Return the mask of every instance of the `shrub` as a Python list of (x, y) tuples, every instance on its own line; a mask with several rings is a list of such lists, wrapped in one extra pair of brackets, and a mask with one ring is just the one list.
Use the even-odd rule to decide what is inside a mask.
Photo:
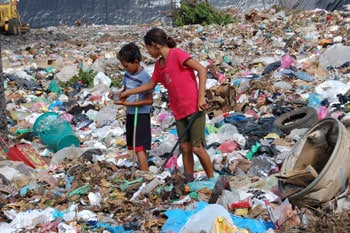
[(74, 83), (79, 82), (87, 87), (93, 87), (93, 81), (97, 73), (93, 70), (84, 71), (83, 69), (79, 69), (79, 70), (78, 74), (74, 75), (70, 80), (64, 83), (60, 83), (61, 86), (66, 87), (71, 87)]
[(222, 11), (215, 8), (210, 4), (206, 0), (205, 2), (191, 1), (181, 1), (181, 7), (173, 9), (173, 18), (175, 26), (181, 26), (193, 24), (207, 25), (214, 24), (225, 25), (232, 22), (232, 19), (230, 15)]

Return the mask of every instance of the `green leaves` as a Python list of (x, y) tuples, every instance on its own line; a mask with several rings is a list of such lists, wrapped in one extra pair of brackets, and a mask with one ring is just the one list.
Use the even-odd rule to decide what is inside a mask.
[(181, 1), (181, 7), (173, 10), (174, 22), (176, 26), (181, 26), (193, 24), (207, 25), (214, 24), (225, 25), (233, 21), (230, 15), (222, 12), (222, 11), (216, 9), (211, 5), (207, 2), (191, 3), (186, 2), (188, 1)]
[(93, 87), (93, 82), (97, 72), (91, 69), (87, 71), (82, 70), (84, 69), (79, 69), (79, 70), (78, 74), (74, 75), (70, 80), (64, 83), (61, 83), (61, 86), (66, 87), (71, 87), (74, 83), (79, 82), (85, 85), (87, 86), (85, 87)]

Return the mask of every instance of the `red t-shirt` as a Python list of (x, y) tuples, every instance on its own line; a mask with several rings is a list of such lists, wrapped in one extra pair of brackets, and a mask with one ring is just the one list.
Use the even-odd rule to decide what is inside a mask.
[(152, 77), (152, 81), (163, 84), (166, 89), (167, 87), (170, 106), (176, 120), (179, 120), (197, 111), (198, 101), (198, 86), (194, 70), (184, 65), (184, 62), (191, 58), (189, 54), (179, 48), (170, 48), (168, 56), (163, 67), (160, 66), (160, 61), (158, 60), (155, 65), (154, 71)]

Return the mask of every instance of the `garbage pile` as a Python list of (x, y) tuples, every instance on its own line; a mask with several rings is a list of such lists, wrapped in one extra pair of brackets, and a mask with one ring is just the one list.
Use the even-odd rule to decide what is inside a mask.
[[(38, 232), (221, 232), (223, 228), (235, 232), (326, 232), (337, 228), (339, 232), (348, 232), (349, 187), (350, 165), (347, 157), (350, 120), (350, 56), (350, 42), (349, 38), (350, 18), (348, 12), (329, 12), (322, 10), (290, 12), (271, 7), (267, 12), (254, 10), (246, 13), (235, 12), (239, 21), (225, 26), (213, 25), (192, 25), (176, 28), (166, 25), (90, 25), (86, 27), (71, 27), (65, 26), (36, 29), (18, 38), (0, 36), (5, 77), (6, 111), (9, 129), (9, 142), (1, 141), (0, 182), (1, 209), (0, 214), (2, 232), (18, 232), (22, 230)], [(167, 162), (163, 155), (172, 150), (177, 138), (173, 115), (168, 107), (166, 90), (161, 86), (155, 87), (152, 114), (152, 148), (149, 152), (150, 172), (133, 171), (132, 152), (127, 150), (124, 125), (125, 108), (113, 104), (108, 94), (111, 89), (119, 87), (124, 70), (115, 56), (123, 44), (133, 41), (141, 48), (145, 70), (152, 74), (154, 62), (142, 42), (143, 35), (152, 26), (161, 26), (178, 41), (178, 46), (184, 49), (208, 68), (206, 97), (210, 107), (207, 112), (206, 147), (215, 170), (215, 179), (207, 179), (199, 161), (195, 161), (195, 181), (187, 183), (182, 173), (181, 151), (176, 150)]]

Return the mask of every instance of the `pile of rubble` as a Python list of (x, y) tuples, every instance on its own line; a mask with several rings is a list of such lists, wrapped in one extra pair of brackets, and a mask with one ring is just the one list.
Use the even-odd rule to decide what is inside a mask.
[[(90, 25), (86, 27), (69, 27), (65, 26), (36, 29), (17, 38), (1, 36), (2, 58), (5, 76), (7, 112), (11, 143), (7, 146), (2, 144), (2, 160), (0, 164), (1, 228), (6, 232), (17, 232), (24, 229), (42, 232), (180, 232), (198, 232), (198, 221), (209, 222), (211, 226), (203, 226), (203, 231), (221, 232), (219, 228), (224, 226), (244, 232), (317, 232), (327, 227), (319, 221), (333, 221), (340, 230), (349, 226), (338, 217), (347, 206), (348, 192), (346, 185), (349, 170), (346, 164), (336, 178), (340, 182), (332, 186), (334, 195), (310, 208), (292, 197), (310, 188), (326, 173), (327, 162), (342, 153), (338, 145), (347, 135), (349, 125), (350, 97), (348, 80), (350, 76), (350, 37), (350, 18), (344, 12), (327, 12), (323, 10), (292, 12), (272, 8), (267, 12), (254, 11), (244, 14), (235, 11), (235, 23), (224, 26), (214, 25), (193, 25), (176, 28), (165, 25)], [(161, 85), (155, 89), (152, 117), (152, 134), (153, 146), (150, 152), (150, 172), (133, 171), (132, 152), (127, 150), (124, 135), (124, 108), (113, 105), (107, 94), (112, 88), (119, 87), (124, 70), (115, 56), (123, 44), (133, 41), (141, 48), (145, 68), (152, 74), (154, 59), (148, 55), (142, 40), (144, 34), (153, 26), (163, 27), (178, 42), (178, 46), (184, 49), (208, 68), (206, 97), (209, 104), (206, 132), (207, 148), (216, 172), (216, 179), (207, 180), (197, 160), (195, 181), (187, 184), (182, 174), (181, 152), (177, 150), (163, 172), (164, 154), (172, 149), (177, 138), (172, 115), (167, 105), (167, 93)], [(315, 161), (306, 161), (304, 165), (284, 164), (293, 155), (302, 158), (306, 150), (295, 147), (328, 145), (322, 158), (314, 157)], [(51, 138), (50, 143), (40, 134), (44, 128), (55, 124), (66, 127), (61, 136), (70, 135), (68, 142), (59, 142), (62, 138)], [(13, 151), (20, 148), (25, 156), (34, 155), (27, 161), (21, 162), (8, 159)], [(37, 122), (47, 116), (53, 121)], [(220, 212), (209, 216), (205, 210)], [(300, 198), (310, 198), (307, 193)], [(34, 161), (39, 156), (41, 161)]]

